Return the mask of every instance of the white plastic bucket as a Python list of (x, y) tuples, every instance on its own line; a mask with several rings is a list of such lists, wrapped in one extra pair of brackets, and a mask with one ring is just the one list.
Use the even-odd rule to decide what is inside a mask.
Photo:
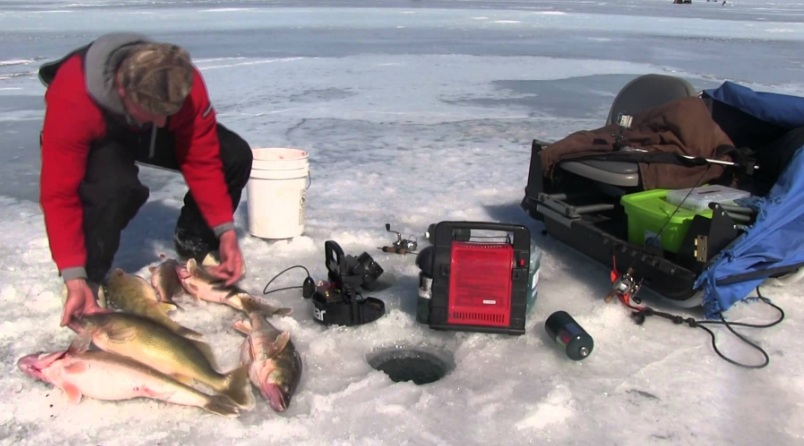
[(267, 239), (286, 239), (301, 235), (304, 229), (304, 214), (306, 191), (310, 184), (308, 152), (300, 149), (288, 148), (254, 148), (251, 174), (247, 186), (247, 193), (249, 232), (254, 236)]

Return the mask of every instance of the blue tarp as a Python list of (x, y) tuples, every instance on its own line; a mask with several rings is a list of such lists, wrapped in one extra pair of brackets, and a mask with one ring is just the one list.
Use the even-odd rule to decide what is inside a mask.
[[(694, 285), (695, 289), (702, 289), (704, 310), (706, 318), (714, 318), (731, 307), (734, 303), (745, 298), (776, 268), (801, 264), (804, 260), (804, 150), (799, 148), (767, 196), (755, 198), (746, 205), (758, 210), (756, 222), (743, 234), (728, 247), (719, 253), (708, 268), (699, 276)], [(727, 82), (717, 89), (705, 91), (705, 94), (768, 122), (788, 128), (804, 127), (804, 98), (771, 93), (758, 93), (737, 84)], [(726, 285), (719, 283), (729, 278), (756, 271), (759, 276), (752, 279)]]

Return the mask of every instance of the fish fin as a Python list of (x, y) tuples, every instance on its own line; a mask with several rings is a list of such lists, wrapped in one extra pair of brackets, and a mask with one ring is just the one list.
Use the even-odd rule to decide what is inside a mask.
[[(219, 283), (217, 283), (211, 287), (212, 290), (219, 291), (226, 291), (228, 288), (223, 281)], [(231, 300), (232, 298), (238, 294), (238, 290), (232, 289), (224, 296), (224, 300)]]
[(292, 308), (284, 307), (271, 307), (275, 309), (275, 312), (271, 315), (287, 316), (291, 315), (293, 313), (293, 309)]
[(225, 382), (225, 389), (220, 393), (229, 399), (242, 409), (250, 410), (255, 406), (256, 402), (252, 392), (248, 374), (249, 364), (244, 364), (227, 374)]
[(156, 308), (160, 311), (166, 313), (174, 311), (177, 307), (175, 304), (169, 303), (165, 301), (163, 301), (156, 304)]
[(224, 395), (214, 395), (210, 396), (209, 400), (202, 408), (214, 414), (225, 416), (239, 416), (239, 409), (235, 403)]
[(75, 362), (66, 366), (63, 370), (68, 374), (76, 374), (81, 373), (87, 370), (89, 366), (86, 362), (83, 361), (79, 362)]
[(161, 400), (164, 401), (168, 401), (176, 392), (175, 390), (171, 391), (162, 391), (160, 392), (146, 386), (142, 386), (137, 388), (136, 389), (140, 396), (148, 398)]
[(175, 328), (174, 332), (179, 335), (190, 340), (198, 340), (203, 338), (203, 334), (191, 329), (177, 324), (176, 328)]
[(106, 287), (104, 286), (99, 286), (98, 291), (98, 305), (102, 308), (108, 308), (108, 301)]
[(270, 358), (274, 358), (282, 352), (285, 348), (290, 340), (290, 335), (288, 331), (283, 331), (274, 341), (269, 347), (268, 351), (268, 355)]
[(250, 334), (252, 330), (251, 324), (249, 320), (239, 320), (233, 323), (233, 328), (240, 333), (246, 335)]
[(82, 397), (82, 393), (77, 387), (72, 384), (68, 383), (62, 383), (61, 387), (67, 397), (67, 398), (70, 403), (77, 404), (81, 401)]
[(187, 260), (185, 267), (190, 274), (194, 274), (198, 267), (197, 261), (193, 258), (191, 258)]
[(68, 352), (73, 353), (79, 354), (88, 351), (91, 343), (92, 339), (91, 333), (87, 330), (83, 330), (75, 336), (71, 342), (67, 350)]
[(170, 374), (169, 376), (179, 382), (185, 385), (190, 386), (192, 387), (195, 383), (194, 379), (191, 377), (186, 375), (180, 374)]
[(220, 265), (220, 261), (216, 258), (216, 256), (213, 252), (209, 252), (202, 260), (201, 265), (207, 267), (217, 266)]
[(107, 330), (107, 334), (110, 341), (118, 343), (124, 343), (129, 341), (135, 337), (137, 333), (137, 328), (130, 326), (119, 327), (110, 326)]
[[(231, 287), (230, 291), (225, 295), (224, 299), (228, 300), (232, 300), (236, 299), (238, 300), (242, 300), (242, 295), (249, 295), (246, 292), (236, 287)], [(224, 291), (228, 288), (225, 284), (226, 283), (222, 283), (213, 287), (213, 289)], [(242, 307), (242, 305), (239, 306)]]
[(171, 296), (167, 296), (167, 297), (162, 298), (161, 303), (167, 305), (171, 306), (173, 311), (174, 310), (185, 311), (185, 309), (178, 304)]
[(186, 265), (176, 262), (176, 264), (174, 268), (174, 270), (181, 282), (182, 281), (191, 275), (190, 274), (186, 267)]

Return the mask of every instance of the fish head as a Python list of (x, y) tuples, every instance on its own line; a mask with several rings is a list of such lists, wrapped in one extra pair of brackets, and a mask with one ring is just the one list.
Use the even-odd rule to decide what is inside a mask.
[(293, 394), (300, 378), (295, 374), (280, 367), (270, 370), (260, 381), (259, 389), (262, 395), (269, 403), (273, 410), (277, 412), (282, 412), (286, 410), (290, 403)]
[(57, 361), (65, 356), (66, 352), (61, 352), (45, 353), (41, 352), (24, 356), (17, 361), (18, 368), (27, 375), (39, 380), (45, 381), (49, 381), (46, 370)]
[(180, 271), (187, 269), (174, 259), (166, 260), (156, 267), (152, 267), (151, 271), (152, 275), (152, 282), (159, 281), (172, 275), (181, 276)]
[(260, 385), (260, 391), (263, 397), (267, 400), (274, 411), (278, 412), (282, 412), (286, 410), (290, 402), (290, 395), (285, 391), (279, 385), (271, 383)]
[[(193, 259), (189, 259), (185, 267), (177, 270), (179, 277), (181, 283), (187, 293), (198, 299), (219, 303), (228, 303), (232, 302), (233, 292), (237, 291), (234, 286), (226, 286), (224, 281), (213, 276)], [(234, 306), (239, 309), (241, 308), (235, 304)]]

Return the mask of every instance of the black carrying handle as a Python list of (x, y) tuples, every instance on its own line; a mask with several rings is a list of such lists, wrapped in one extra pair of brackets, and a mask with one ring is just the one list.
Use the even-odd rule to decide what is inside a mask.
[[(435, 235), (434, 240), (436, 245), (446, 242), (449, 243), (455, 239), (454, 235), (456, 231), (465, 230), (469, 231), (473, 230), (486, 230), (490, 231), (511, 233), (514, 235), (513, 242), (514, 249), (530, 251), (530, 232), (525, 226), (512, 224), (489, 222), (459, 221), (444, 221), (437, 224), (435, 228)], [(466, 233), (459, 233), (461, 236), (461, 241)], [(470, 233), (466, 240), (472, 239)]]
[(342, 260), (344, 257), (344, 252), (338, 243), (332, 240), (327, 240), (325, 243), (325, 262), (328, 272), (329, 281), (339, 281), (345, 271), (340, 271), (342, 264)]

